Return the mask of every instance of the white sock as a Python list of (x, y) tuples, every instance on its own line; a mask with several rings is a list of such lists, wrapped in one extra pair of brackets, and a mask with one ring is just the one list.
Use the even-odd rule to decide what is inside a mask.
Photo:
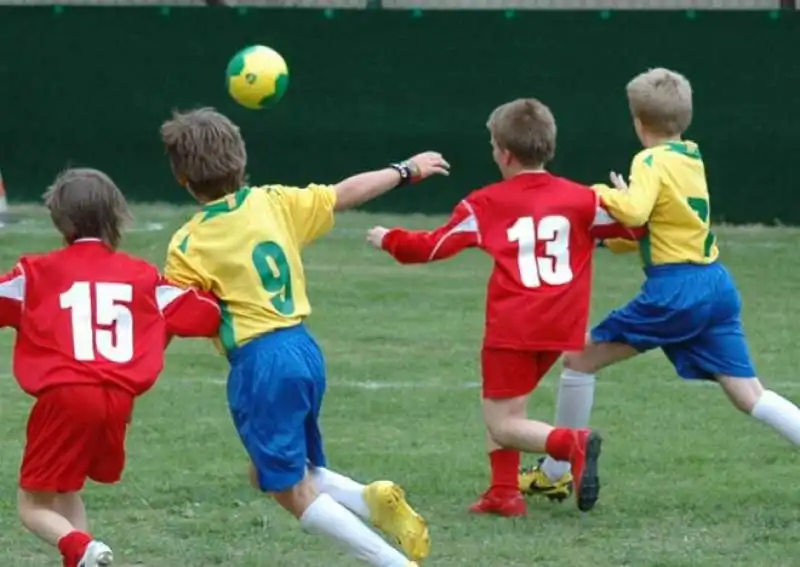
[[(563, 369), (560, 379), (555, 422), (555, 426), (575, 428), (584, 428), (588, 426), (593, 403), (595, 387), (595, 375), (567, 369)], [(551, 481), (557, 481), (570, 471), (570, 462), (557, 461), (548, 455), (540, 468)]]
[(365, 525), (354, 515), (343, 506), (337, 503), (330, 495), (320, 494), (306, 510), (300, 519), (301, 526), (310, 533), (328, 536), (343, 545), (351, 555), (375, 567), (407, 567), (409, 560), (387, 543), (378, 535)]
[(365, 485), (359, 483), (348, 477), (322, 467), (316, 467), (311, 470), (311, 478), (314, 486), (319, 493), (329, 494), (335, 501), (344, 506), (363, 519), (370, 519), (370, 513), (364, 497)]
[(800, 409), (793, 403), (772, 391), (765, 390), (752, 410), (751, 415), (757, 419), (770, 426), (796, 445), (800, 445)]

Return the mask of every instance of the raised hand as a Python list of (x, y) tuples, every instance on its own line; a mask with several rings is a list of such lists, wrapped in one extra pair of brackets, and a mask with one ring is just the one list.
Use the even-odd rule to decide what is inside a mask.
[(413, 176), (418, 179), (424, 179), (436, 175), (449, 175), (450, 165), (439, 152), (428, 151), (416, 155), (406, 160), (409, 165), (412, 169)]
[(629, 188), (627, 183), (622, 175), (612, 171), (609, 176), (609, 178), (613, 186), (620, 191), (627, 192)]

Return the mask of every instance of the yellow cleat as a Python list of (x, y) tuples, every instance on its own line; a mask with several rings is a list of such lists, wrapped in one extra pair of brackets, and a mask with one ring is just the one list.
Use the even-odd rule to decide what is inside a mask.
[[(402, 488), (390, 481), (376, 481), (367, 486), (364, 493), (365, 500), (369, 509), (371, 522), (379, 529), (393, 538), (397, 543), (413, 561), (421, 561), (429, 555), (430, 547), (430, 541), (428, 529), (425, 521), (407, 502)], [(417, 563), (411, 563), (410, 567), (414, 567)]]
[(539, 495), (548, 498), (549, 500), (561, 502), (569, 498), (572, 492), (573, 484), (572, 475), (568, 472), (555, 482), (550, 480), (547, 476), (541, 469), (541, 461), (536, 466), (523, 468), (519, 471), (518, 478), (519, 488), (520, 492), (526, 495)]

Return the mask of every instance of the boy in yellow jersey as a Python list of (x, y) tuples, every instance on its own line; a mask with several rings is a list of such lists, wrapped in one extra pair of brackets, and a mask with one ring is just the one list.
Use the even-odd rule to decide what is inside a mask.
[[(324, 359), (319, 347), (303, 324), (310, 311), (301, 256), (302, 248), (332, 229), (335, 211), (345, 210), (406, 183), (438, 174), (447, 175), (449, 166), (439, 153), (427, 152), (383, 169), (359, 174), (332, 185), (310, 185), (304, 189), (277, 185), (254, 187), (246, 186), (246, 149), (238, 128), (225, 116), (207, 108), (174, 115), (160, 130), (175, 178), (202, 204), (202, 209), (174, 235), (168, 250), (165, 274), (172, 282), (185, 282), (218, 296), (223, 314), (218, 339), (231, 364), (226, 393), (233, 421), (251, 460), (251, 479), (257, 488), (272, 495), (279, 504), (295, 516), (305, 530), (337, 540), (354, 556), (375, 567), (407, 567), (429, 555), (429, 537), (425, 522), (406, 502), (402, 489), (387, 480), (365, 485), (327, 469), (318, 422), (326, 383)], [(396, 540), (409, 557), (402, 554), (360, 521), (357, 516), (370, 521)]]
[[(709, 223), (710, 209), (705, 170), (697, 144), (681, 138), (693, 118), (692, 91), (689, 81), (680, 74), (660, 67), (636, 76), (626, 87), (636, 133), (645, 148), (633, 158), (628, 184), (614, 172), (610, 176), (615, 187), (595, 186), (610, 214), (628, 227), (648, 226), (648, 234), (638, 244), (647, 277), (637, 298), (611, 314), (591, 331), (590, 339), (583, 352), (566, 354), (559, 389), (556, 425), (570, 427), (587, 427), (593, 400), (595, 375), (600, 369), (654, 348), (661, 348), (682, 378), (716, 380), (735, 407), (777, 430), (794, 444), (800, 444), (800, 410), (796, 405), (761, 385), (751, 360), (741, 320), (741, 298), (731, 275), (718, 260), (719, 250)], [(566, 492), (569, 481), (569, 464), (546, 458), (541, 466), (520, 475), (521, 490), (548, 495)], [(616, 241), (616, 251), (635, 248)]]

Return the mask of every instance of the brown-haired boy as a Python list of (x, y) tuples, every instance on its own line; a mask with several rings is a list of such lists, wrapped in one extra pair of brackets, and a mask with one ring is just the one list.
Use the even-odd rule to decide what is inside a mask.
[(312, 185), (302, 188), (273, 185), (254, 187), (246, 185), (246, 148), (238, 128), (228, 118), (212, 109), (206, 108), (176, 114), (161, 127), (161, 134), (175, 178), (202, 204), (201, 210), (174, 235), (168, 250), (166, 274), (173, 281), (210, 291), (219, 298), (224, 312), (219, 341), (231, 365), (226, 391), (233, 421), (252, 462), (251, 481), (298, 519), (305, 530), (335, 539), (354, 556), (376, 567), (407, 567), (409, 559), (389, 545), (355, 516), (368, 520), (395, 539), (413, 562), (427, 557), (430, 548), (426, 523), (406, 502), (403, 491), (394, 483), (382, 481), (365, 486), (327, 469), (318, 422), (326, 383), (323, 354), (303, 323), (311, 312), (301, 257), (303, 248), (333, 228), (334, 212), (348, 209), (408, 182), (448, 172), (448, 163), (436, 152), (426, 152), (380, 170), (357, 174), (334, 185)]
[(518, 492), (517, 475), (521, 452), (546, 453), (571, 462), (575, 475), (575, 489), (580, 510), (591, 510), (600, 494), (597, 467), (601, 437), (587, 429), (554, 428), (545, 423), (526, 419), (526, 400), (562, 352), (581, 348), (588, 320), (594, 239), (618, 235), (631, 236), (629, 231), (618, 226), (599, 206), (596, 194), (585, 186), (550, 174), (544, 168), (554, 158), (556, 146), (556, 123), (549, 108), (536, 99), (518, 99), (495, 108), (488, 121), (493, 158), (504, 180), (472, 192), (456, 206), (447, 224), (429, 232), (375, 227), (368, 232), (368, 241), (403, 263), (420, 263), (446, 259), (468, 248), (479, 247), (494, 259), (494, 267), (488, 283), (485, 332), (481, 360), (483, 384), (483, 410), (487, 433), (487, 447), (492, 471), (490, 487), (470, 511), (515, 516), (526, 514), (526, 504)]
[(108, 566), (114, 561), (110, 547), (89, 535), (86, 513), (80, 493), (87, 478), (106, 484), (119, 482), (125, 464), (125, 436), (135, 399), (153, 386), (163, 366), (165, 344), (169, 336), (215, 336), (219, 322), (219, 310), (213, 298), (170, 285), (160, 277), (158, 270), (147, 262), (117, 251), (124, 224), (130, 217), (126, 200), (110, 178), (99, 170), (70, 169), (58, 176), (44, 197), (54, 225), (64, 237), (66, 247), (46, 254), (22, 256), (13, 271), (0, 276), (0, 325), (18, 330), (13, 359), (14, 375), (24, 391), (36, 398), (27, 426), (27, 437), (20, 473), (18, 507), (21, 520), (29, 530), (61, 551), (64, 567)]
[[(649, 232), (638, 246), (647, 276), (639, 295), (623, 307), (612, 312), (592, 330), (589, 344), (566, 357), (558, 402), (559, 424), (586, 427), (591, 412), (595, 374), (603, 368), (655, 348), (662, 349), (682, 379), (716, 380), (736, 408), (773, 428), (796, 445), (800, 444), (800, 408), (771, 390), (765, 390), (753, 367), (741, 319), (741, 299), (733, 278), (719, 260), (719, 249), (710, 225), (710, 203), (704, 164), (697, 144), (682, 138), (693, 116), (692, 87), (684, 75), (667, 69), (657, 67), (637, 76), (628, 83), (626, 91), (635, 131), (644, 148), (632, 160), (629, 183), (612, 173), (615, 188), (599, 187), (600, 199), (612, 216), (628, 227), (648, 226)], [(569, 473), (569, 464), (546, 459), (534, 476), (530, 492), (546, 491), (550, 485), (560, 483)], [(583, 380), (584, 387), (570, 389), (569, 395), (561, 395), (570, 380)]]

